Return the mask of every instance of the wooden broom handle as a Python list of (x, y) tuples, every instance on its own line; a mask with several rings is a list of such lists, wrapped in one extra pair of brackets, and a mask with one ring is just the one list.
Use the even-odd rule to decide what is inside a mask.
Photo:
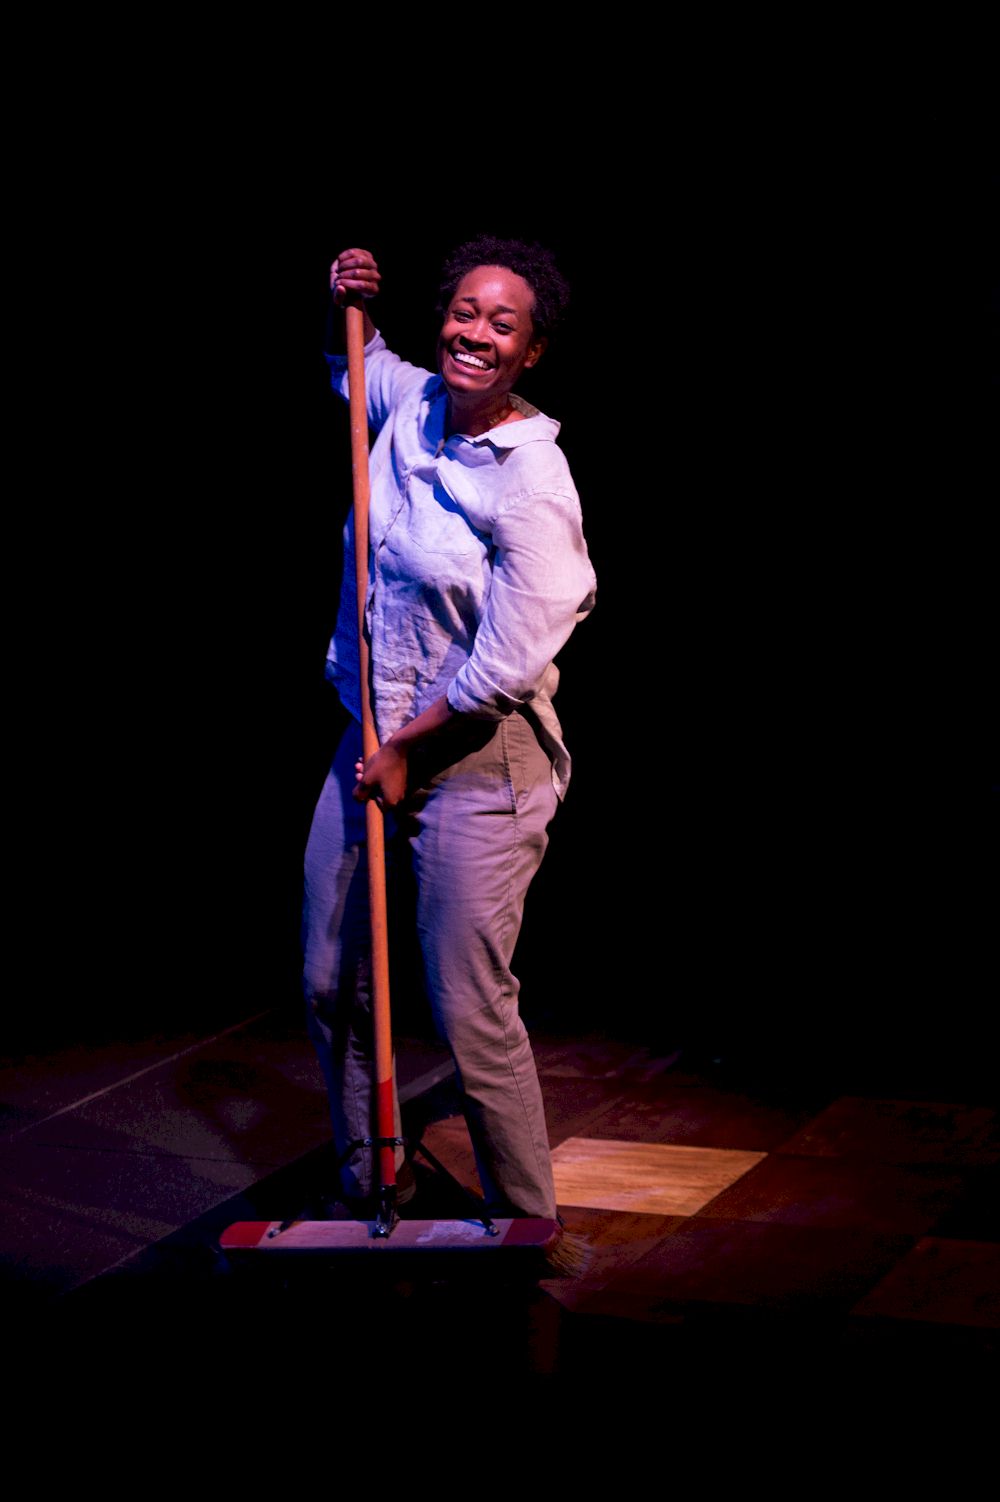
[[(360, 690), (364, 758), (366, 762), (380, 748), (371, 702), (370, 646), (366, 631), (366, 603), (368, 591), (369, 507), (368, 427), (364, 370), (364, 312), (359, 298), (345, 307), (347, 339), (354, 513), (354, 546), (356, 569)], [(382, 811), (373, 798), (366, 802), (371, 938), (376, 1097), (376, 1134), (383, 1141), (394, 1136), (392, 1045), (389, 983), (384, 820)], [(395, 1186), (395, 1154), (393, 1146), (380, 1146), (378, 1161), (381, 1186)]]

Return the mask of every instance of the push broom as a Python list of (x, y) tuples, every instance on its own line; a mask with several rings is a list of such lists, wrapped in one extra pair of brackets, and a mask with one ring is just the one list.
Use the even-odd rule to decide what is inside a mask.
[[(468, 1220), (401, 1220), (397, 1214), (395, 1152), (403, 1140), (395, 1135), (389, 977), (384, 815), (375, 799), (366, 802), (373, 994), (375, 1134), (358, 1145), (374, 1148), (378, 1174), (377, 1213), (374, 1221), (312, 1220), (234, 1223), (222, 1235), (219, 1246), (230, 1259), (240, 1260), (294, 1256), (337, 1256), (351, 1253), (364, 1257), (390, 1257), (393, 1274), (405, 1276), (422, 1269), (437, 1276), (446, 1271), (457, 1253), (481, 1255), (503, 1251), (512, 1260), (537, 1273), (570, 1274), (583, 1271), (589, 1250), (584, 1239), (564, 1231), (558, 1220), (530, 1217), (492, 1219), (483, 1212)], [(364, 317), (360, 299), (349, 302), (345, 310), (347, 333), (363, 750), (365, 764), (377, 752), (379, 744), (371, 702), (369, 642), (366, 635), (365, 606), (368, 592), (369, 512), (368, 430), (364, 372)], [(447, 1172), (422, 1145), (417, 1150), (438, 1170)]]

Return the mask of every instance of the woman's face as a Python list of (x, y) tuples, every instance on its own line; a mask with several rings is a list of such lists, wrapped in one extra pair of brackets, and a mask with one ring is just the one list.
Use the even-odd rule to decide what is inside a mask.
[(532, 318), (534, 295), (526, 280), (505, 267), (479, 266), (462, 278), (447, 308), (438, 341), (438, 368), (451, 395), (466, 404), (478, 397), (494, 399), (509, 393), (524, 370), (536, 364), (545, 347), (546, 340), (535, 336)]

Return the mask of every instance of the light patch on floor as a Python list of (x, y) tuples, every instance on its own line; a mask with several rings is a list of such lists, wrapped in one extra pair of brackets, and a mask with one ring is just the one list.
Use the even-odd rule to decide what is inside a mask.
[(629, 1141), (572, 1137), (560, 1144), (552, 1153), (557, 1200), (560, 1205), (664, 1215), (692, 1215), (767, 1156), (765, 1153), (668, 1144), (646, 1144)]

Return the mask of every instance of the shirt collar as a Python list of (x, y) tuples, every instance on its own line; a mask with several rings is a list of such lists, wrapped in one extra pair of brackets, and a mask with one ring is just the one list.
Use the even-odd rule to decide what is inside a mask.
[[(472, 437), (456, 433), (452, 435), (452, 441), (458, 439), (477, 447), (487, 445), (499, 450), (513, 449), (525, 443), (542, 440), (555, 441), (560, 429), (561, 424), (543, 413), (513, 391), (508, 399), (523, 415), (523, 421), (501, 424), (485, 433)], [(439, 380), (437, 399), (442, 403), (440, 419), (442, 433), (447, 392), (443, 383)]]

